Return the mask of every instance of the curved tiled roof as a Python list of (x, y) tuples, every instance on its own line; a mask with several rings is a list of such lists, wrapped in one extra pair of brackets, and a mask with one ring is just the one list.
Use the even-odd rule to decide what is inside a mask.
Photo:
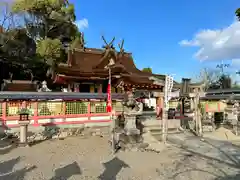
[[(109, 60), (109, 56), (105, 59), (103, 59), (105, 53), (104, 49), (85, 48), (85, 51), (79, 49), (75, 49), (71, 54), (68, 62), (71, 62), (70, 66), (63, 65), (59, 65), (59, 66), (56, 70), (58, 74), (62, 74), (68, 76), (74, 76), (89, 77), (91, 76), (108, 77), (108, 70), (103, 67), (108, 66)], [(126, 53), (120, 54), (119, 52), (115, 52), (116, 56), (112, 58), (116, 61), (112, 68), (112, 73), (120, 76), (130, 83), (134, 84), (139, 83), (148, 85), (149, 84), (153, 84), (153, 81), (148, 78), (155, 75), (148, 72), (144, 72), (138, 69), (135, 64), (133, 59), (131, 53)], [(113, 56), (113, 52), (111, 55)]]

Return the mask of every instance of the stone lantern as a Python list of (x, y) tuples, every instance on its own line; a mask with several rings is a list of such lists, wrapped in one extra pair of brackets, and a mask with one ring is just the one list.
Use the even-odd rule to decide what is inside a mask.
[(30, 114), (28, 109), (27, 108), (23, 108), (19, 111), (18, 115), (19, 113), (19, 119), (18, 123), (20, 126), (20, 145), (23, 146), (27, 146), (28, 144), (27, 140), (27, 136), (28, 126), (30, 122), (29, 118), (29, 114)]

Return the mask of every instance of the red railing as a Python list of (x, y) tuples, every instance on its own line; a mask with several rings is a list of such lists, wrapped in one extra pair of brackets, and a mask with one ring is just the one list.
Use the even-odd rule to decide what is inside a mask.
[[(109, 115), (106, 111), (106, 102), (100, 101), (63, 101), (59, 100), (57, 101), (16, 101), (0, 102), (0, 107), (1, 125), (11, 127), (18, 126), (18, 122), (19, 118), (18, 112), (21, 108), (25, 108), (29, 109), (30, 113), (29, 117), (31, 125), (38, 126), (44, 124), (72, 124), (102, 122), (106, 122), (110, 121)], [(116, 113), (121, 113), (123, 109), (121, 102), (113, 102), (113, 108)]]

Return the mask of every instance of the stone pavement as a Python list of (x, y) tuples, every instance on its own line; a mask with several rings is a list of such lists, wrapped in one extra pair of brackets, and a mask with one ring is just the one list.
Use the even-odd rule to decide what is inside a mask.
[(207, 138), (201, 138), (194, 136), (190, 135), (190, 133), (184, 133), (175, 135), (173, 134), (169, 135), (168, 139), (173, 145), (178, 147), (184, 150), (188, 153), (196, 155), (200, 157), (213, 160), (226, 165), (238, 171), (240, 167), (240, 146), (235, 145), (230, 142)]
[[(168, 179), (177, 180), (218, 180), (239, 179), (238, 152), (239, 147), (216, 141), (212, 141), (210, 145), (206, 139), (204, 143), (198, 138), (184, 134), (169, 134), (169, 146), (162, 149), (161, 153), (149, 152), (120, 152), (114, 155), (111, 154), (111, 147), (108, 142), (109, 137), (99, 137), (93, 136), (88, 138), (76, 137), (67, 138), (63, 140), (48, 140), (40, 143), (28, 148), (19, 148), (8, 144), (0, 143), (0, 180), (56, 180), (60, 179), (65, 180), (146, 180), (164, 180)], [(227, 146), (220, 150), (221, 146)]]

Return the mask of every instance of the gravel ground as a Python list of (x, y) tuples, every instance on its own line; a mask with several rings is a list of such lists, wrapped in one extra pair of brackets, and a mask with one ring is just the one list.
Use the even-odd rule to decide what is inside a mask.
[[(0, 180), (55, 180), (59, 179), (78, 180), (133, 180), (164, 180), (168, 179), (181, 180), (227, 180), (240, 179), (240, 165), (238, 162), (236, 153), (239, 147), (232, 147), (236, 149), (229, 148), (225, 145), (229, 152), (235, 153), (235, 157), (223, 153), (222, 150), (210, 151), (219, 148), (210, 146), (196, 138), (189, 138), (186, 142), (186, 137), (175, 138), (173, 135), (170, 139), (173, 144), (169, 144), (162, 152), (158, 154), (153, 152), (120, 152), (113, 156), (108, 142), (108, 137), (91, 137), (87, 138), (73, 137), (62, 140), (48, 140), (27, 148), (15, 148), (13, 145), (8, 147), (6, 143), (1, 142), (0, 147)], [(220, 147), (224, 144), (216, 142)], [(200, 143), (202, 146), (195, 146)], [(224, 159), (221, 155), (227, 156)]]

